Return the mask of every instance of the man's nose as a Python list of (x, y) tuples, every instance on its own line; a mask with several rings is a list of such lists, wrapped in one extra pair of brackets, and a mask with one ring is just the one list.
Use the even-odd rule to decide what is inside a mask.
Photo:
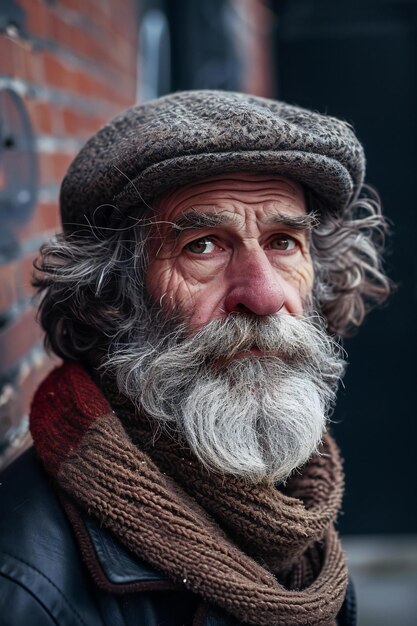
[(248, 252), (240, 257), (235, 259), (228, 271), (229, 289), (225, 299), (225, 309), (227, 313), (233, 312), (250, 313), (260, 316), (272, 315), (278, 313), (285, 304), (285, 292), (278, 272), (271, 265), (264, 251), (260, 250)]

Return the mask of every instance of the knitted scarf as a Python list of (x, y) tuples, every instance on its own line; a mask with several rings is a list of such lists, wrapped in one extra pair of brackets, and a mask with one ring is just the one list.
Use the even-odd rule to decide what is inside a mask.
[(301, 471), (293, 475), (284, 487), (277, 488), (263, 484), (252, 485), (238, 478), (221, 476), (204, 469), (187, 448), (172, 436), (162, 433), (156, 435), (147, 419), (135, 413), (129, 403), (110, 389), (106, 398), (82, 367), (72, 361), (53, 371), (40, 387), (34, 399), (31, 416), (31, 430), (35, 446), (47, 470), (67, 494), (117, 536), (128, 549), (176, 582), (223, 609), (241, 622), (262, 626), (332, 626), (343, 602), (347, 581), (347, 573), (341, 545), (333, 526), (342, 499), (343, 479), (337, 448), (329, 435), (325, 436), (320, 455), (315, 455)]

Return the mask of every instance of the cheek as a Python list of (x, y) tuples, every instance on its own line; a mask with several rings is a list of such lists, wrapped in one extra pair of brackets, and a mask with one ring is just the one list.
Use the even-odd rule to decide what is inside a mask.
[(287, 303), (287, 307), (292, 314), (301, 315), (305, 313), (306, 303), (310, 301), (312, 293), (314, 277), (314, 271), (311, 263), (307, 263), (300, 265), (286, 268), (280, 272), (280, 278), (285, 280), (286, 288), (285, 288)]
[(190, 271), (185, 271), (179, 262), (173, 263), (169, 260), (154, 260), (150, 265), (147, 275), (146, 284), (152, 299), (157, 303), (167, 312), (177, 310), (187, 318), (196, 317), (202, 320), (209, 319), (211, 310), (215, 307), (219, 297), (218, 293), (221, 286), (221, 280), (211, 280), (207, 275), (203, 281)]
[(167, 260), (154, 260), (149, 264), (146, 280), (146, 285), (152, 299), (154, 301), (158, 303), (164, 308), (170, 305), (174, 297), (178, 292), (180, 284), (170, 264)]
[(312, 264), (307, 264), (300, 267), (294, 268), (291, 272), (290, 280), (296, 287), (301, 296), (304, 297), (312, 292), (314, 277), (314, 273), (313, 269)]

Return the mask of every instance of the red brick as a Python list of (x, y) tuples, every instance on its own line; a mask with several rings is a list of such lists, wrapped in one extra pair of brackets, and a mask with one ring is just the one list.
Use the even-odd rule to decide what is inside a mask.
[(50, 34), (50, 8), (41, 0), (30, 0), (23, 3), (26, 4), (27, 29), (31, 35), (44, 39), (48, 38)]
[(74, 86), (74, 72), (67, 62), (61, 59), (56, 55), (48, 51), (44, 51), (40, 53), (41, 60), (42, 59), (44, 84), (52, 87), (71, 90)]
[(42, 51), (40, 55), (42, 59), (44, 79), (45, 84), (49, 86), (60, 87), (62, 86), (62, 79), (63, 75), (61, 62), (50, 52)]
[(66, 40), (66, 45), (75, 52), (78, 56), (87, 58), (88, 59), (94, 59), (94, 45), (91, 36), (86, 33), (78, 28), (72, 27), (71, 40)]
[(15, 68), (14, 63), (14, 53), (15, 43), (9, 38), (4, 35), (0, 35), (0, 75), (7, 76), (14, 76), (14, 72)]
[(44, 82), (44, 76), (42, 59), (40, 51), (30, 51), (25, 60), (26, 64), (26, 73), (28, 81), (34, 84), (42, 85)]
[(29, 46), (25, 46), (27, 47), (21, 49), (20, 54), (20, 60), (22, 71), (21, 78), (31, 83), (35, 83), (39, 81), (39, 74), (37, 65), (38, 57)]
[(46, 134), (53, 134), (54, 128), (54, 122), (55, 106), (47, 102), (37, 102), (37, 118), (38, 128), (39, 132)]
[(36, 293), (31, 283), (34, 269), (33, 265), (34, 259), (36, 255), (31, 254), (24, 257), (19, 261), (18, 266), (17, 283), (17, 287), (18, 293), (20, 298), (30, 298)]
[(62, 154), (58, 153), (53, 155), (53, 164), (54, 180), (61, 182), (67, 172), (68, 168), (72, 161), (75, 156), (75, 153), (70, 155), (71, 154)]
[[(81, 95), (89, 98), (114, 100), (114, 94), (118, 94), (126, 89), (123, 87), (125, 79), (123, 74), (120, 69), (121, 62), (117, 63), (114, 59), (107, 62), (107, 66), (115, 66), (114, 79), (110, 80), (100, 79), (95, 75), (89, 73), (81, 68), (73, 66), (56, 55), (46, 51), (40, 53), (43, 67), (44, 84), (56, 88), (68, 90), (74, 90)], [(100, 65), (103, 63), (103, 52), (99, 45), (97, 48), (91, 41), (88, 45), (90, 47), (82, 49), (80, 44), (85, 38), (78, 32), (74, 40), (74, 45), (77, 49), (77, 52), (86, 56), (90, 59), (98, 58)]]
[(61, 230), (59, 213), (58, 202), (43, 202), (37, 204), (30, 220), (20, 229), (19, 233), (21, 240), (26, 241), (43, 233), (50, 233), (57, 232)]
[[(95, 61), (103, 67), (112, 67), (116, 69), (123, 69), (124, 58), (126, 53), (125, 47), (132, 41), (132, 37), (127, 38), (126, 33), (127, 29), (133, 33), (136, 29), (136, 25), (132, 27), (130, 18), (118, 34), (115, 28), (115, 18), (99, 10), (90, 8), (85, 4), (81, 7), (75, 8), (76, 3), (72, 2), (72, 9), (86, 18), (91, 21), (93, 28), (88, 32), (82, 28), (66, 21), (66, 16), (61, 14), (59, 6), (55, 7), (54, 12), (50, 15), (52, 37), (63, 47), (71, 50), (79, 57)], [(120, 9), (118, 6), (115, 11), (116, 15)], [(118, 50), (120, 46), (122, 50)]]
[(95, 30), (106, 30), (111, 26), (112, 22), (111, 17), (102, 10), (102, 6), (96, 4), (90, 0), (60, 0), (59, 4), (56, 5), (54, 9), (57, 15), (59, 15), (61, 5), (81, 15), (87, 20), (94, 24)]
[(109, 121), (109, 117), (100, 114), (100, 110), (97, 110), (96, 115), (86, 116), (84, 120), (84, 126), (86, 133), (86, 137), (87, 139), (94, 134), (103, 126)]
[(94, 21), (97, 27), (101, 29), (105, 33), (109, 34), (112, 30), (112, 22), (111, 17), (99, 8), (94, 8)]
[(25, 104), (30, 116), (31, 121), (35, 134), (54, 134), (54, 120), (56, 107), (49, 102), (39, 101), (35, 99), (26, 97), (25, 99)]
[(75, 12), (83, 14), (85, 10), (86, 4), (86, 0), (60, 0), (59, 4)]
[(23, 98), (26, 109), (29, 115), (31, 124), (34, 131), (38, 130), (37, 111), (37, 101), (32, 98), (31, 98), (24, 96)]
[(0, 34), (0, 75), (4, 75), (12, 77), (17, 77), (23, 80), (31, 80), (31, 63), (30, 59), (32, 54), (32, 49), (28, 43), (20, 39), (12, 39)]
[(91, 98), (95, 98), (100, 100), (106, 97), (104, 91), (103, 85), (92, 75), (85, 75), (86, 79), (81, 82), (85, 84), (84, 85), (83, 95), (86, 95)]
[(70, 24), (63, 19), (56, 13), (51, 15), (51, 35), (56, 42), (62, 47), (71, 49), (76, 48), (79, 34), (79, 29), (74, 26), (75, 25)]
[(13, 74), (23, 80), (27, 80), (27, 69), (28, 65), (27, 60), (27, 50), (24, 43), (17, 39), (13, 41)]
[(121, 3), (113, 0), (106, 5), (102, 0), (91, 0), (91, 5), (93, 8), (89, 10), (89, 14), (93, 14), (95, 23), (104, 29), (113, 34), (117, 33), (129, 39), (137, 30), (139, 22), (137, 18), (136, 6), (134, 2), (126, 2)]
[(97, 97), (96, 90), (96, 82), (94, 78), (82, 71), (78, 70), (75, 72), (76, 90), (80, 95), (88, 97)]
[(77, 110), (71, 109), (67, 107), (62, 109), (61, 113), (63, 124), (64, 132), (72, 136), (76, 136), (83, 133), (84, 126), (83, 122), (84, 118)]
[(38, 155), (39, 177), (39, 181), (41, 186), (48, 185), (54, 182), (53, 177), (52, 162), (49, 154), (39, 153)]
[(122, 5), (114, 1), (110, 3), (110, 13), (112, 17), (114, 24), (119, 28), (124, 27), (129, 28), (132, 22), (132, 18), (134, 17), (134, 10), (132, 4), (126, 0)]
[(18, 0), (18, 4), (24, 9), (26, 13), (29, 13), (31, 10), (33, 4), (33, 0)]
[(69, 166), (75, 155), (76, 154), (52, 153), (39, 153), (40, 179), (41, 186), (44, 185), (57, 184), (61, 182)]
[(91, 8), (90, 10), (94, 11), (94, 15), (100, 16), (100, 20), (103, 22), (112, 23), (114, 22), (111, 12), (109, 4), (105, 1), (101, 0), (88, 0)]
[(17, 300), (17, 291), (16, 280), (18, 269), (18, 262), (14, 262), (3, 265), (0, 265), (0, 314), (3, 314), (15, 304)]
[(112, 100), (115, 104), (115, 109), (116, 113), (129, 107), (134, 104), (134, 97), (127, 93), (115, 93)]
[(119, 93), (122, 91), (121, 86), (118, 79), (106, 82), (104, 81), (97, 81), (97, 88), (103, 99), (108, 100), (112, 100), (115, 93)]
[(92, 36), (83, 31), (79, 31), (79, 37), (78, 41), (84, 53), (84, 56), (91, 60), (101, 61), (102, 56), (102, 50), (99, 44), (95, 40)]
[(61, 230), (61, 226), (59, 208), (58, 201), (56, 202), (47, 202), (39, 203), (37, 207), (38, 211), (38, 222), (39, 232), (57, 232)]
[(0, 314), (8, 311), (18, 301), (29, 298), (35, 293), (31, 285), (33, 266), (33, 262), (35, 255), (31, 253), (18, 260), (0, 266)]
[(72, 137), (78, 137), (82, 139), (86, 139), (100, 128), (107, 120), (98, 115), (90, 115), (73, 108), (66, 107), (61, 110), (62, 124), (64, 132)]
[(118, 36), (115, 39), (114, 44), (111, 48), (111, 54), (117, 66), (123, 68), (130, 63), (127, 62), (130, 60), (131, 48), (130, 44), (122, 37)]
[(41, 330), (35, 319), (35, 309), (29, 309), (12, 322), (0, 330), (0, 367), (3, 371), (10, 369), (19, 362), (32, 347), (41, 340), (42, 336)]

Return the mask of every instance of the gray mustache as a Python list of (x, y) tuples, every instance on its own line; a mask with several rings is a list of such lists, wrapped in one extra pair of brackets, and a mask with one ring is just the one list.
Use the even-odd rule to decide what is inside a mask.
[(320, 352), (333, 355), (340, 352), (340, 348), (334, 340), (325, 332), (321, 318), (314, 316), (307, 318), (298, 318), (284, 314), (262, 318), (253, 318), (239, 314), (233, 314), (222, 320), (214, 320), (191, 337), (183, 339), (178, 347), (185, 349), (189, 357), (194, 354), (215, 358), (229, 358), (239, 353), (256, 349), (264, 353), (281, 358), (288, 363), (313, 360), (317, 360), (317, 347), (321, 348)]

